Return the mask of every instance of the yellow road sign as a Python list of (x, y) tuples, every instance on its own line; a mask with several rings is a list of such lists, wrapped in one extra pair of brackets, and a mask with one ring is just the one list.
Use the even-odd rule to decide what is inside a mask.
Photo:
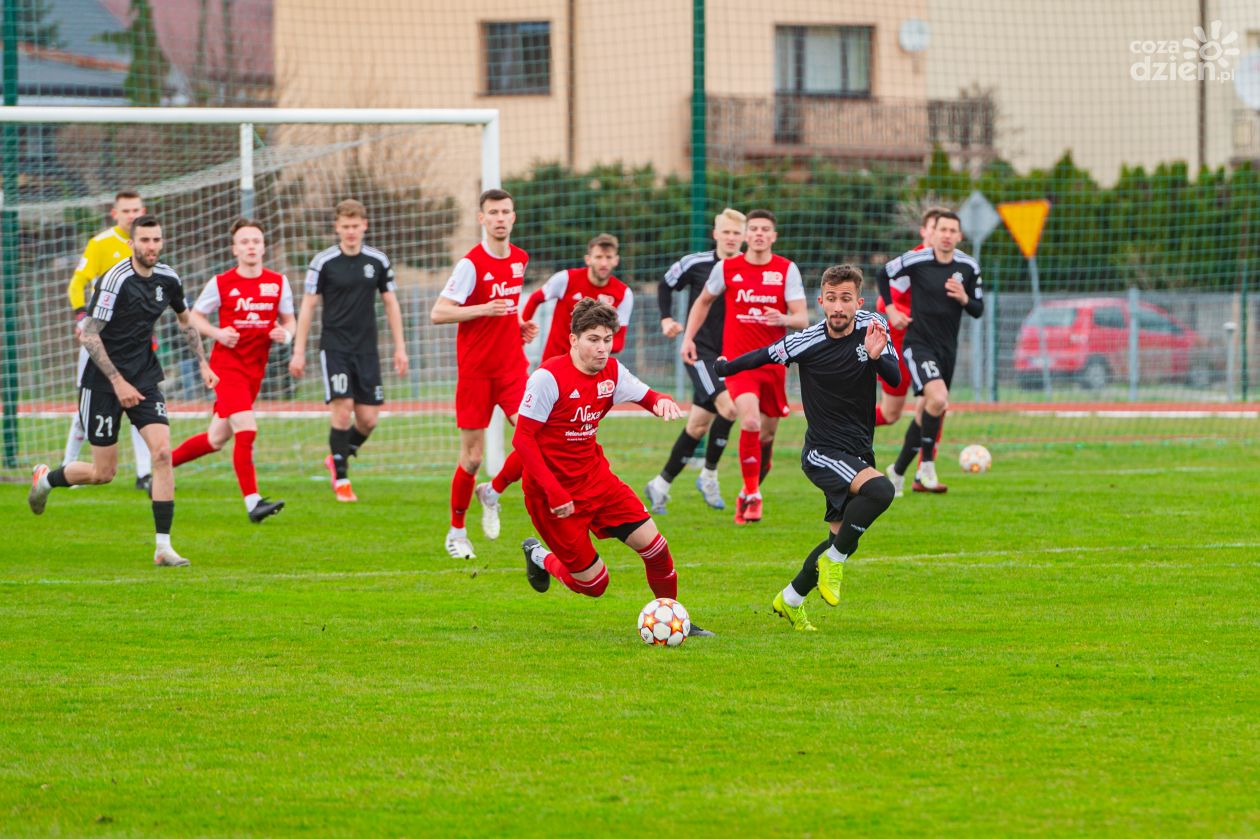
[(1018, 246), (1022, 254), (1028, 259), (1035, 257), (1046, 219), (1050, 211), (1050, 202), (1046, 200), (1033, 200), (998, 204), (997, 209), (1002, 219)]

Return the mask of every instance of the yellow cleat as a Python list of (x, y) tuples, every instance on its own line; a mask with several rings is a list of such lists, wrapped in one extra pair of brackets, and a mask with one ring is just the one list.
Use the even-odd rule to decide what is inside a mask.
[(816, 627), (808, 620), (803, 603), (800, 607), (793, 607), (786, 604), (781, 590), (776, 596), (772, 604), (773, 610), (781, 617), (788, 619), (794, 630), (809, 632), (816, 631)]
[(818, 590), (823, 600), (830, 606), (835, 606), (839, 604), (840, 591), (844, 570), (844, 563), (832, 561), (824, 554), (817, 559), (818, 581)]

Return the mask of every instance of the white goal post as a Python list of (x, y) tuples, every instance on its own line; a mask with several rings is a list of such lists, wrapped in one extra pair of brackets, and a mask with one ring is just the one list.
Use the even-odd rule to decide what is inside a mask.
[[(256, 126), (372, 126), (403, 129), (420, 126), (480, 127), (480, 189), (501, 187), (500, 154), (500, 117), (498, 109), (314, 108), (188, 108), (11, 106), (0, 108), (0, 129), (13, 132), (12, 126), (58, 125), (109, 126), (218, 126), (220, 134), (238, 126), (239, 156), (187, 177), (187, 185), (176, 188), (195, 189), (212, 177), (218, 184), (239, 182), (239, 213), (254, 216)], [(138, 185), (133, 182), (108, 185), (109, 198), (102, 202), (107, 187), (99, 182), (89, 194), (64, 197), (41, 195), (32, 199), (16, 189), (7, 198), (0, 192), (0, 210), (12, 217), (24, 212), (52, 220), (59, 213), (107, 203), (116, 189)], [(3, 414), (6, 465), (12, 465), (17, 451), (31, 452), (29, 445), (17, 443), (17, 417), (20, 399), (5, 399)], [(496, 472), (504, 458), (504, 417), (496, 408), (487, 443), (485, 467)], [(25, 288), (30, 279), (16, 279), (22, 259), (8, 256), (16, 251), (16, 242), (2, 251), (15, 265), (2, 264), (6, 285)], [(16, 358), (5, 359), (4, 381), (17, 382), (20, 378)], [(19, 328), (16, 317), (6, 306), (4, 332), (11, 335)], [(463, 171), (472, 176), (475, 163), (471, 158)], [(25, 166), (21, 174), (44, 165)], [(340, 146), (353, 147), (353, 141)], [(6, 185), (17, 181), (6, 178)]]

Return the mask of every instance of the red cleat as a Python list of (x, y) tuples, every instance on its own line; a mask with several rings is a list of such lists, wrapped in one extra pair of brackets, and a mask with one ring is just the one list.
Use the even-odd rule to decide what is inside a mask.
[(335, 492), (337, 479), (335, 463), (333, 457), (330, 453), (324, 460), (324, 464), (330, 475), (330, 483)]
[(948, 486), (938, 482), (934, 487), (929, 487), (916, 478), (912, 487), (914, 492), (920, 492), (938, 494), (942, 494), (948, 491)]
[(762, 521), (762, 499), (759, 497), (745, 499), (743, 514), (744, 523), (756, 523)]

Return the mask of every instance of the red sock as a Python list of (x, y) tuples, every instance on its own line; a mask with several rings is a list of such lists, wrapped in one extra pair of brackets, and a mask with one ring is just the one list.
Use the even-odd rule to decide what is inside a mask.
[(513, 483), (521, 479), (523, 468), (523, 462), (514, 449), (506, 458), (502, 467), (492, 480), (491, 485), (496, 492), (502, 494)]
[(882, 411), (882, 406), (877, 405), (875, 413), (875, 426), (877, 427), (889, 424)]
[(237, 479), (243, 496), (248, 496), (257, 493), (257, 486), (255, 470), (253, 459), (253, 448), (256, 437), (256, 431), (252, 430), (238, 431), (234, 437), (233, 464)]
[(573, 590), (586, 596), (597, 598), (601, 596), (606, 590), (609, 583), (609, 575), (606, 566), (601, 569), (600, 575), (591, 580), (583, 581), (573, 578)]
[(572, 575), (568, 569), (558, 558), (554, 553), (550, 552), (544, 557), (544, 567), (551, 575), (562, 582), (567, 587), (575, 592), (582, 593)]
[(207, 433), (202, 433), (187, 439), (176, 448), (172, 454), (172, 465), (175, 467), (213, 452), (218, 451), (211, 444)]
[(461, 528), (465, 526), (465, 515), (471, 501), (475, 485), (476, 476), (467, 472), (462, 466), (457, 466), (452, 479), (451, 492), (451, 515), (450, 522), (452, 527)]
[(745, 495), (751, 495), (759, 492), (759, 479), (761, 464), (760, 431), (740, 430), (739, 452)]
[(644, 563), (647, 580), (650, 588), (656, 597), (677, 598), (677, 576), (666, 539), (659, 532), (649, 545), (638, 551)]

